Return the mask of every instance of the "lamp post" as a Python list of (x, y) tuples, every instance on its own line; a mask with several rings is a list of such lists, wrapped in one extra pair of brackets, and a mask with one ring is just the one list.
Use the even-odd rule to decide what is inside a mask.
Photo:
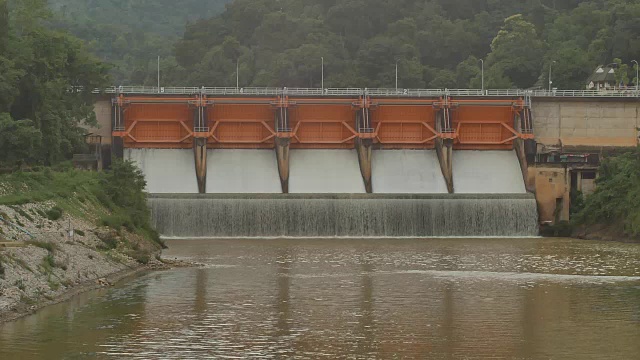
[(236, 66), (236, 89), (239, 89), (239, 59), (237, 59)]
[(639, 90), (639, 84), (640, 80), (639, 76), (640, 64), (635, 60), (631, 60), (633, 61), (631, 62), (636, 64), (636, 80), (635, 78), (636, 92), (640, 91)]
[(321, 64), (322, 69), (321, 86), (324, 92), (324, 57), (321, 57), (322, 65)]
[(552, 88), (552, 77), (551, 79), (552, 73), (552, 65), (557, 62), (556, 61), (552, 61), (550, 64), (549, 73), (549, 92), (551, 92)]
[(398, 90), (398, 61), (397, 59), (395, 66), (395, 84), (396, 94)]
[(157, 82), (158, 92), (160, 92), (160, 56), (158, 56), (157, 63)]
[(481, 86), (482, 92), (484, 95), (484, 60), (482, 59), (480, 59), (481, 65)]

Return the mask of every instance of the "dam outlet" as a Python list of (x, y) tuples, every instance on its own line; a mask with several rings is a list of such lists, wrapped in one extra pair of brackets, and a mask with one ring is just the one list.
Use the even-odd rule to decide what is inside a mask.
[(188, 238), (305, 237), (455, 237), (536, 236), (538, 227), (537, 204), (527, 180), (527, 143), (532, 139), (530, 113), (526, 99), (514, 98), (483, 100), (420, 97), (412, 98), (333, 95), (292, 97), (280, 92), (272, 97), (263, 94), (209, 96), (202, 92), (194, 97), (156, 95), (152, 96), (120, 94), (113, 102), (113, 129), (115, 152), (136, 163), (145, 175), (153, 223), (163, 236)]

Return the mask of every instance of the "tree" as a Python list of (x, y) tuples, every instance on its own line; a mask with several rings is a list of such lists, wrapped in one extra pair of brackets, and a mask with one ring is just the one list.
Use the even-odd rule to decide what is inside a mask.
[(487, 64), (490, 68), (491, 77), (490, 86), (495, 86), (507, 79), (514, 85), (521, 88), (527, 88), (532, 86), (537, 80), (541, 70), (542, 62), (542, 57), (544, 53), (544, 44), (538, 37), (534, 25), (524, 19), (523, 15), (519, 14), (510, 17), (506, 19), (502, 28), (494, 39), (491, 45), (491, 52), (488, 57)]
[(42, 135), (39, 130), (34, 127), (32, 121), (26, 120), (16, 121), (12, 119), (8, 113), (0, 113), (0, 164), (11, 166), (19, 166), (25, 163), (38, 162), (40, 145)]
[(629, 66), (626, 64), (622, 64), (622, 60), (616, 57), (613, 61), (614, 64), (616, 64), (616, 69), (614, 74), (616, 82), (616, 86), (626, 86), (629, 82)]

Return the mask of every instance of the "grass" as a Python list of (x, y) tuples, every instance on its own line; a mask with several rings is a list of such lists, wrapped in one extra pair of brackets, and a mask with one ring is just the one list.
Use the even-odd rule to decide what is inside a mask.
[(51, 273), (56, 266), (55, 260), (52, 254), (47, 254), (43, 259), (41, 265), (44, 270), (45, 273)]
[(19, 290), (24, 291), (26, 290), (26, 287), (23, 280), (21, 279), (14, 281), (14, 286), (16, 286)]
[(56, 249), (56, 245), (52, 243), (40, 241), (27, 241), (26, 244), (38, 247), (46, 250), (50, 253), (53, 253)]
[(18, 213), (21, 216), (32, 222), (34, 221), (33, 217), (23, 210), (23, 209), (13, 206), (12, 205), (12, 209)]
[(3, 262), (4, 262), (4, 257), (0, 255), (0, 278), (3, 279), (5, 278), (5, 270)]
[[(54, 221), (61, 219), (64, 214), (94, 223), (99, 226), (107, 226), (119, 232), (123, 229), (141, 236), (165, 248), (156, 231), (151, 227), (144, 188), (144, 177), (131, 163), (115, 162), (112, 166), (112, 171), (103, 173), (72, 170), (65, 166), (58, 168), (45, 168), (39, 171), (27, 172), (17, 172), (0, 176), (0, 183), (11, 192), (0, 197), (0, 205), (15, 206), (31, 203), (49, 202), (54, 204), (48, 209), (36, 209), (35, 212), (41, 217)], [(105, 247), (109, 249), (115, 248), (113, 240), (106, 240)], [(80, 236), (84, 236), (84, 231), (75, 230)]]

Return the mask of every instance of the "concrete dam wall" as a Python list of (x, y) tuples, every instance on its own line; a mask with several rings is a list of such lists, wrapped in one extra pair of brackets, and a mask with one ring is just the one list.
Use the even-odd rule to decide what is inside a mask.
[(534, 197), (526, 192), (517, 157), (513, 151), (454, 151), (454, 179), (456, 194), (449, 194), (435, 152), (426, 150), (375, 150), (372, 156), (372, 173), (373, 193), (366, 194), (356, 152), (352, 150), (295, 150), (290, 153), (290, 194), (282, 194), (277, 160), (273, 150), (208, 150), (207, 194), (198, 194), (192, 150), (127, 150), (127, 156), (141, 167), (147, 178), (153, 222), (162, 235), (169, 237), (452, 237), (487, 236), (534, 236), (537, 232), (537, 209)]

